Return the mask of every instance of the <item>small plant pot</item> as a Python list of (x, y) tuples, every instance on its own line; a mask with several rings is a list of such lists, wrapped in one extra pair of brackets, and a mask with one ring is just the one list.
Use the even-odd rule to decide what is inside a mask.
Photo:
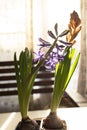
[(24, 119), (21, 120), (16, 127), (15, 130), (39, 130), (39, 126), (37, 122), (35, 120), (31, 120), (28, 116), (28, 118)]
[(41, 120), (40, 129), (41, 130), (67, 130), (67, 126), (65, 121), (60, 119), (56, 114), (57, 113), (50, 113), (46, 118)]

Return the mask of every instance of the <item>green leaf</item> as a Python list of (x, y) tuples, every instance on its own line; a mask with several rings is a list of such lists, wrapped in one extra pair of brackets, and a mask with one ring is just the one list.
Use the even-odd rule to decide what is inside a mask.
[(30, 74), (32, 70), (32, 66), (33, 60), (32, 62), (33, 57), (32, 52), (31, 50), (28, 56), (28, 60), (27, 63), (28, 61), (27, 70), (27, 77), (29, 73)]
[(18, 94), (19, 102), (20, 110), (22, 113), (22, 107), (23, 95), (21, 83), (20, 80), (21, 82), (20, 78), (19, 65), (17, 59), (16, 53), (14, 53), (14, 62), (16, 75), (17, 85), (18, 90)]
[(64, 90), (65, 90), (68, 85), (69, 82), (76, 68), (80, 57), (80, 53), (79, 52), (73, 63), (70, 69), (68, 78), (66, 82)]
[[(58, 105), (57, 101), (58, 103), (58, 101), (56, 97), (57, 97), (58, 92), (60, 88), (61, 77), (61, 64), (58, 63), (56, 64), (55, 75), (54, 87), (53, 92), (53, 96), (51, 104), (51, 110), (55, 108), (53, 107), (57, 105), (56, 104)], [(58, 76), (59, 74), (60, 76)], [(58, 79), (58, 77), (59, 77), (59, 78)]]
[(21, 84), (23, 88), (24, 86), (26, 75), (26, 65), (25, 52), (22, 51), (19, 58), (19, 62), (20, 72)]
[[(18, 63), (16, 53), (14, 53), (14, 59), (16, 74), (17, 84), (18, 90), (18, 94), (20, 109), (23, 119), (24, 118), (27, 116), (27, 113), (29, 101), (30, 95), (33, 85), (34, 79), (33, 81), (32, 78), (32, 74), (33, 76), (32, 71), (32, 64), (33, 60), (32, 51), (29, 52), (29, 51), (26, 47), (24, 51), (21, 51), (19, 58), (19, 65)], [(32, 84), (31, 85), (31, 80), (32, 80)]]
[(59, 62), (56, 66), (55, 74), (55, 78), (54, 87), (52, 100), (51, 105), (51, 110), (52, 112), (56, 111), (56, 110), (59, 105), (65, 90), (68, 85), (69, 82), (72, 76), (72, 75), (74, 72), (78, 62), (80, 54), (78, 54), (74, 62), (73, 61), (75, 57), (74, 58), (75, 54), (75, 49), (72, 48), (71, 50), (68, 50), (68, 52), (64, 59), (64, 61)]
[(19, 58), (20, 68), (20, 74), (22, 86), (25, 86), (26, 80), (28, 76), (31, 72), (32, 68), (32, 52), (29, 52), (27, 48), (26, 48), (24, 52), (22, 51)]
[(16, 53), (14, 53), (14, 62), (16, 75), (17, 83), (18, 88), (20, 85), (20, 77), (18, 64)]

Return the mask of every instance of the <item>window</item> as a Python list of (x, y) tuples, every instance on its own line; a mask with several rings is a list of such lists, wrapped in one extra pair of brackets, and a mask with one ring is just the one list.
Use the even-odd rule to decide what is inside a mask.
[[(57, 22), (59, 26), (59, 33), (65, 29), (66, 29), (69, 21), (70, 15), (70, 13), (74, 10), (76, 10), (81, 17), (82, 17), (84, 26), (83, 25), (83, 30), (81, 34), (82, 36), (82, 41), (80, 45), (80, 34), (77, 40), (78, 41), (76, 45), (75, 45), (79, 51), (80, 49), (81, 51), (81, 58), (79, 66), (75, 72), (75, 73), (70, 83), (69, 88), (70, 89), (81, 92), (84, 87), (83, 94), (85, 91), (87, 82), (86, 77), (86, 62), (87, 64), (86, 55), (86, 43), (87, 45), (86, 36), (85, 36), (87, 32), (86, 28), (87, 28), (85, 23), (86, 23), (87, 18), (85, 13), (87, 13), (86, 8), (87, 3), (86, 0), (81, 0), (81, 4), (80, 5), (80, 0), (67, 0), (67, 2), (63, 0), (60, 1), (56, 0), (4, 0), (0, 0), (0, 55), (4, 55), (0, 57), (0, 60), (4, 60), (8, 59), (9, 60), (13, 59), (14, 50), (15, 51), (19, 52), (18, 53), (23, 49), (26, 47), (24, 46), (30, 47), (30, 46), (35, 48), (35, 51), (38, 47), (37, 48), (38, 42), (38, 38), (41, 37), (48, 39), (47, 35), (47, 31), (50, 29), (53, 29), (54, 24)], [(77, 90), (77, 86), (79, 86), (78, 88)], [(84, 65), (81, 64), (84, 63)], [(72, 84), (75, 83), (75, 85)], [(83, 87), (83, 88), (81, 87), (82, 85)], [(81, 11), (81, 16), (80, 14)], [(83, 57), (84, 54), (84, 59)], [(80, 77), (79, 75), (80, 72)], [(79, 69), (80, 67), (80, 71)]]
[[(14, 53), (12, 52), (16, 51), (20, 52), (25, 46), (30, 47), (30, 46), (37, 47), (38, 42), (38, 38), (41, 37), (47, 38), (47, 30), (53, 28), (54, 25), (57, 21), (60, 25), (59, 24), (59, 29), (63, 30), (63, 26), (65, 30), (64, 24), (66, 27), (69, 20), (68, 17), (69, 19), (70, 12), (72, 12), (72, 10), (77, 10), (79, 13), (79, 0), (75, 1), (75, 2), (72, 0), (67, 0), (67, 4), (64, 0), (61, 0), (60, 2), (57, 0), (20, 0), (0, 0), (0, 53), (1, 53), (7, 57), (12, 58), (13, 54), (12, 55), (9, 53)], [(34, 42), (34, 46), (32, 45)], [(7, 56), (5, 55), (7, 52)], [(0, 60), (3, 59), (2, 57)], [(65, 4), (62, 4), (63, 3)], [(75, 6), (72, 6), (73, 5)]]

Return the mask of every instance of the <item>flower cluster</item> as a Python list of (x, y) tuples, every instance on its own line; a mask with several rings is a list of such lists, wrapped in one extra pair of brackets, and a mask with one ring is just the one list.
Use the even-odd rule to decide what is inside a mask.
[[(59, 35), (58, 34), (58, 24), (56, 23), (54, 27), (54, 29), (55, 35), (52, 31), (48, 31), (48, 35), (53, 39), (58, 41), (57, 42), (54, 48), (50, 54), (49, 55), (45, 62), (45, 66), (47, 69), (51, 69), (51, 70), (55, 68), (55, 66), (59, 61), (64, 60), (64, 58), (67, 53), (67, 49), (71, 48), (72, 46), (76, 41), (74, 40), (77, 35), (81, 29), (81, 21), (77, 13), (78, 12), (73, 11), (73, 13), (71, 15), (70, 22), (68, 26), (68, 29), (64, 31)], [(46, 53), (42, 51), (45, 47), (49, 49), (51, 45), (51, 43), (41, 38), (39, 38), (40, 43), (39, 45), (40, 47), (38, 53), (34, 53), (37, 55), (37, 59), (36, 57), (35, 61), (42, 60), (40, 59), (44, 58), (45, 54)], [(60, 39), (64, 36), (66, 36), (66, 41)]]

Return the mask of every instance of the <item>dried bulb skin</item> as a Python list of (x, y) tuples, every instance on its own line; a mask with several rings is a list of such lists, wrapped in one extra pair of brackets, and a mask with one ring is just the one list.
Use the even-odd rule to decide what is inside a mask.
[(30, 119), (31, 118), (25, 118), (27, 119), (22, 119), (18, 124), (15, 130), (39, 130), (39, 126), (38, 125), (35, 121)]
[(66, 127), (64, 121), (63, 121), (58, 117), (56, 112), (50, 112), (50, 113), (47, 117), (47, 118), (43, 120), (43, 127), (46, 129), (53, 129), (66, 130)]
[(75, 11), (73, 11), (70, 16), (71, 16), (70, 19), (70, 23), (69, 21), (68, 27), (70, 31), (67, 35), (66, 37), (66, 41), (71, 42), (73, 45), (75, 42), (75, 40), (74, 40), (80, 31), (81, 29), (81, 19), (79, 17), (78, 13)]

